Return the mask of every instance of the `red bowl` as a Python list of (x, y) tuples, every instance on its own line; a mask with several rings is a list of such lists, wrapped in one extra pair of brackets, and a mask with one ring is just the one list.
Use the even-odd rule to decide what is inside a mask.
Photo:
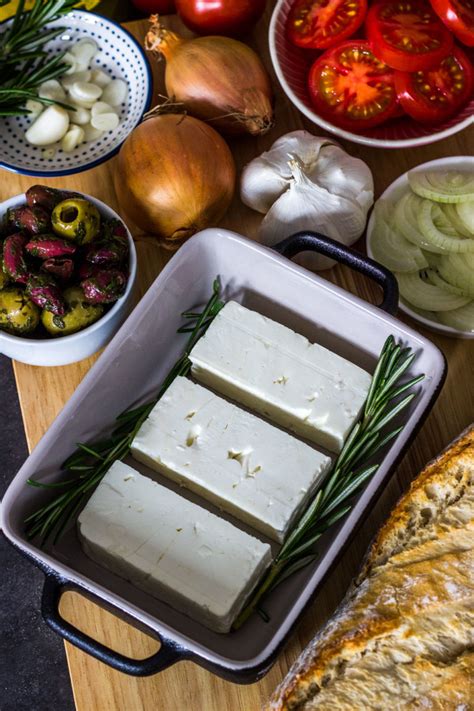
[(337, 127), (318, 115), (314, 109), (309, 96), (306, 82), (309, 69), (316, 55), (312, 51), (300, 49), (289, 42), (286, 33), (286, 25), (289, 12), (295, 0), (279, 0), (274, 10), (269, 27), (269, 44), (271, 57), (274, 69), (282, 87), (291, 102), (309, 119), (333, 134), (351, 141), (365, 145), (388, 148), (413, 147), (431, 143), (452, 135), (474, 124), (474, 98), (454, 116), (442, 123), (435, 126), (423, 125), (406, 116), (394, 119), (382, 125), (357, 134)]

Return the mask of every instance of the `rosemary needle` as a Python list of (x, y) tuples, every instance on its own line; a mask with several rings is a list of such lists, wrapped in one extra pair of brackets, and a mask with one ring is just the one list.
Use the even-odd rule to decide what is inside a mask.
[(69, 66), (62, 61), (64, 53), (57, 55), (48, 54), (45, 48), (46, 43), (63, 33), (64, 27), (46, 28), (47, 24), (72, 10), (78, 0), (36, 0), (30, 12), (25, 10), (25, 0), (20, 0), (13, 19), (0, 34), (0, 116), (15, 116), (29, 114), (25, 103), (30, 99), (46, 104), (55, 103), (38, 96), (37, 88), (44, 82), (63, 74)]
[(220, 299), (220, 285), (217, 279), (213, 282), (213, 294), (201, 313), (193, 312), (192, 316), (187, 314), (190, 326), (190, 334), (183, 354), (168, 373), (154, 399), (150, 402), (124, 412), (117, 417), (117, 425), (108, 439), (91, 444), (77, 443), (77, 450), (63, 463), (63, 469), (76, 476), (54, 483), (44, 483), (31, 478), (27, 483), (35, 487), (54, 490), (55, 494), (51, 500), (25, 519), (26, 531), (29, 538), (40, 536), (42, 546), (54, 534), (54, 543), (58, 540), (66, 527), (115, 461), (123, 459), (129, 452), (133, 439), (157, 402), (177, 376), (189, 374), (191, 366), (189, 353), (197, 341), (203, 334), (224, 304)]
[(395, 343), (393, 336), (389, 336), (384, 345), (372, 378), (362, 415), (354, 426), (325, 481), (285, 541), (269, 569), (268, 573), (234, 623), (233, 628), (238, 629), (256, 610), (267, 622), (270, 616), (259, 607), (262, 599), (281, 582), (316, 559), (317, 553), (314, 547), (321, 535), (349, 512), (352, 507), (350, 500), (377, 470), (379, 465), (369, 460), (399, 434), (403, 425), (384, 434), (385, 426), (408, 406), (417, 393), (412, 392), (400, 400), (396, 399), (423, 379), (424, 374), (400, 384), (400, 380), (407, 371), (415, 357), (408, 348), (403, 349)]

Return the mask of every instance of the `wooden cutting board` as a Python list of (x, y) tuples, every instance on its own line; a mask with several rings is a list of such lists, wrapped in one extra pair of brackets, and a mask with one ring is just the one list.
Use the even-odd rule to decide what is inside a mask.
[[(325, 586), (323, 591), (294, 634), (290, 643), (268, 675), (257, 684), (242, 686), (223, 681), (190, 662), (182, 662), (154, 677), (138, 679), (126, 676), (114, 671), (66, 643), (66, 649), (77, 711), (256, 711), (283, 677), (298, 654), (328, 617), (344, 593), (372, 536), (386, 516), (391, 505), (423, 464), (449, 442), (474, 418), (474, 341), (452, 340), (426, 332), (427, 336), (443, 350), (449, 362), (449, 374), (443, 391), (434, 409), (386, 491)], [(95, 360), (91, 359), (65, 367), (43, 368), (14, 363), (14, 367), (29, 448), (33, 448)], [(61, 613), (74, 624), (118, 651), (141, 659), (157, 650), (157, 643), (75, 593), (66, 593), (62, 598)], [(388, 151), (366, 148), (352, 143), (345, 146), (351, 153), (365, 160), (373, 170), (377, 195), (400, 174), (422, 162), (439, 157), (474, 153), (474, 129), (447, 140), (418, 149)], [(231, 144), (239, 168), (270, 145), (279, 136), (290, 130), (305, 127), (317, 134), (323, 133), (305, 120), (286, 98), (273, 75), (276, 98), (276, 126), (266, 137), (236, 139)], [(43, 180), (48, 184), (86, 192), (104, 201), (120, 212), (112, 185), (112, 172), (116, 161), (112, 160), (90, 171), (61, 179)], [(135, 231), (139, 260), (139, 282), (141, 294), (146, 290), (170, 256), (148, 241), (140, 239), (139, 231)], [(261, 216), (244, 207), (236, 196), (222, 225), (255, 239)], [(368, 300), (375, 300), (380, 296), (372, 283), (344, 268), (336, 267), (323, 276)], [(0, 171), (0, 201), (24, 191), (38, 180)], [(266, 38), (272, 2), (266, 13), (250, 40), (271, 71)], [(163, 65), (154, 62), (155, 93), (163, 93)], [(141, 41), (147, 26), (146, 21), (129, 24), (129, 28)], [(166, 23), (174, 29), (183, 30), (179, 20), (171, 16)]]

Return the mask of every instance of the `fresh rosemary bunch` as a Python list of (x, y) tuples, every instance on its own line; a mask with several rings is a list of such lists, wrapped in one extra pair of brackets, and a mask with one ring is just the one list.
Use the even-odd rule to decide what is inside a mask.
[(63, 74), (69, 67), (62, 61), (64, 54), (50, 55), (44, 50), (45, 44), (63, 32), (63, 27), (45, 29), (47, 24), (72, 10), (78, 0), (36, 0), (30, 11), (24, 11), (25, 0), (19, 0), (17, 11), (13, 19), (0, 34), (0, 93), (0, 116), (11, 116), (27, 114), (26, 103), (30, 98), (45, 104), (58, 103), (37, 96), (37, 88), (44, 82)]
[(189, 324), (179, 329), (177, 333), (190, 333), (183, 354), (169, 372), (153, 400), (136, 408), (126, 411), (117, 417), (117, 425), (110, 437), (102, 441), (91, 444), (78, 443), (76, 451), (63, 463), (63, 469), (75, 476), (50, 484), (28, 478), (28, 484), (57, 492), (53, 499), (25, 519), (26, 533), (30, 539), (39, 536), (43, 546), (54, 533), (54, 543), (58, 540), (69, 521), (71, 521), (114, 462), (123, 459), (129, 452), (133, 439), (155, 405), (177, 376), (186, 376), (189, 372), (192, 364), (188, 356), (195, 343), (201, 337), (224, 304), (220, 299), (220, 285), (217, 279), (213, 282), (213, 293), (202, 312), (187, 311), (181, 315), (188, 320)]
[(268, 620), (268, 615), (259, 607), (261, 599), (285, 579), (314, 560), (317, 556), (314, 546), (323, 533), (344, 516), (352, 507), (350, 499), (375, 472), (379, 465), (370, 463), (376, 453), (399, 434), (403, 425), (385, 434), (385, 428), (391, 420), (407, 407), (416, 394), (412, 392), (399, 399), (408, 390), (423, 379), (424, 374), (401, 383), (401, 379), (415, 358), (409, 348), (403, 348), (395, 343), (393, 336), (389, 336), (384, 345), (375, 370), (361, 417), (353, 427), (325, 482), (291, 532), (275, 558), (266, 576), (234, 624), (234, 629), (238, 629), (256, 609), (264, 619)]

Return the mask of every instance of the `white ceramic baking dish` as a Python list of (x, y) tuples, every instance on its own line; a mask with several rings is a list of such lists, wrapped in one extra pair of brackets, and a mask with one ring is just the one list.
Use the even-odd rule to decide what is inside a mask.
[[(226, 678), (244, 683), (255, 681), (269, 669), (306, 606), (310, 603), (347, 543), (372, 506), (435, 401), (445, 377), (446, 367), (443, 355), (432, 343), (379, 307), (370, 304), (294, 264), (284, 256), (230, 232), (212, 228), (193, 237), (173, 257), (77, 389), (74, 394), (14, 479), (3, 500), (3, 529), (8, 539), (47, 573), (43, 598), (43, 614), (49, 625), (74, 644), (117, 669), (137, 676), (154, 673), (181, 659), (189, 659)], [(256, 614), (237, 631), (222, 635), (211, 631), (92, 562), (83, 554), (73, 524), (56, 547), (43, 550), (24, 536), (23, 519), (45, 499), (45, 491), (25, 485), (29, 476), (52, 482), (60, 476), (60, 464), (75, 448), (75, 443), (98, 439), (111, 429), (115, 416), (126, 408), (153, 395), (165, 375), (181, 353), (186, 337), (176, 334), (182, 311), (207, 301), (215, 275), (220, 277), (226, 299), (234, 298), (318, 342), (371, 371), (389, 333), (417, 352), (411, 374), (425, 373), (403, 429), (384, 456), (380, 468), (359, 497), (347, 518), (320, 541), (318, 560), (280, 585), (264, 603), (270, 620), (266, 622)], [(65, 588), (75, 588), (161, 640), (159, 652), (145, 660), (132, 660), (106, 648), (62, 619), (58, 611), (59, 597)], [(302, 233), (279, 244), (279, 251), (289, 256), (308, 248), (324, 252), (375, 279), (384, 289), (383, 309), (394, 312), (397, 302), (397, 285), (390, 272), (355, 252), (324, 238)], [(192, 494), (180, 491), (184, 495), (196, 501)]]

